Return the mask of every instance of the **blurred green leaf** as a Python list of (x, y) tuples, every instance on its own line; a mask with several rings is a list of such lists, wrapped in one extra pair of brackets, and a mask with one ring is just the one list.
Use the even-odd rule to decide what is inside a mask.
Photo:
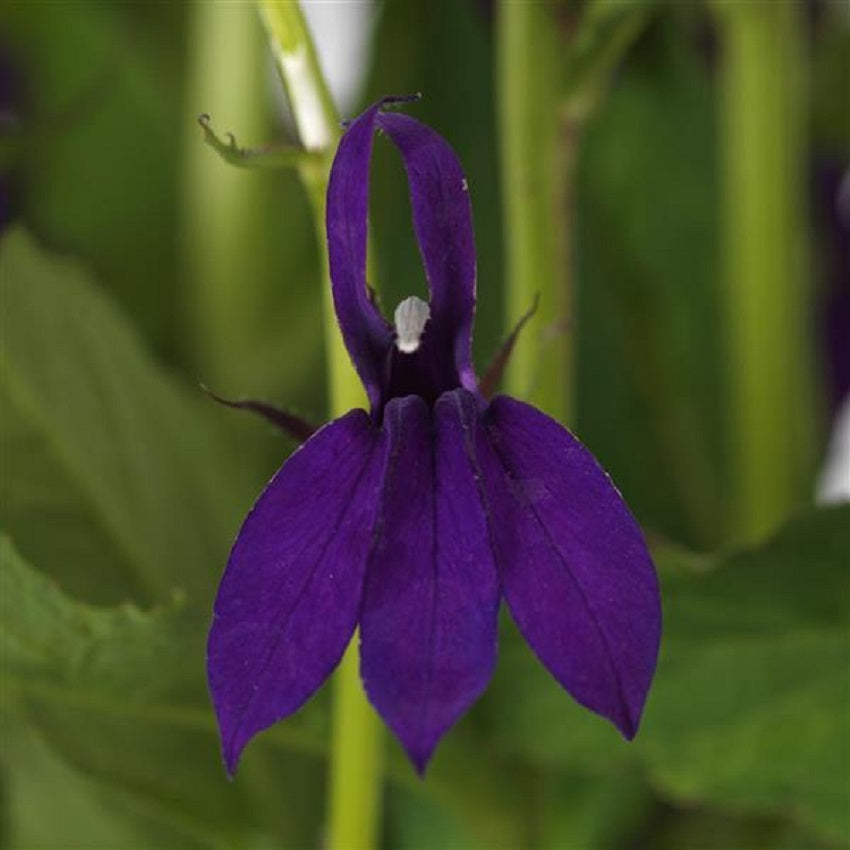
[[(0, 682), (7, 710), (2, 714), (3, 739), (13, 743), (3, 751), (12, 786), (29, 783), (28, 767), (19, 763), (35, 750), (40, 771), (65, 799), (96, 797), (112, 811), (132, 810), (171, 835), (165, 844), (138, 842), (150, 846), (185, 846), (189, 838), (201, 845), (240, 846), (251, 835), (279, 836), (295, 844), (311, 841), (318, 829), (321, 774), (322, 743), (309, 719), (295, 722), (271, 737), (272, 749), (260, 749), (241, 773), (238, 785), (227, 781), (219, 753), (216, 729), (203, 684), (202, 626), (184, 607), (175, 605), (146, 613), (134, 607), (101, 608), (74, 602), (20, 558), (6, 537), (0, 538), (0, 616)], [(25, 793), (11, 813), (15, 829), (27, 827), (29, 795)], [(121, 817), (92, 828), (92, 837), (101, 829), (128, 828)], [(280, 795), (288, 796), (289, 805), (281, 812)], [(24, 716), (33, 723), (37, 733), (23, 725)]]
[(27, 82), (21, 123), (25, 143), (20, 156), (21, 206), (28, 226), (51, 244), (85, 258), (86, 264), (103, 280), (159, 351), (174, 351), (180, 294), (177, 243), (180, 128), (195, 119), (183, 103), (180, 65), (185, 47), (184, 4), (113, 5), (64, 0), (61, 12), (42, 5), (16, 2), (0, 4), (0, 26), (4, 45)]
[(511, 847), (510, 843), (482, 844), (475, 835), (466, 828), (462, 820), (448, 807), (407, 789), (390, 787), (385, 796), (385, 845), (396, 850), (445, 850), (462, 847), (466, 850), (493, 850)]
[[(845, 709), (848, 690), (848, 603), (850, 599), (850, 506), (814, 512), (791, 523), (765, 545), (717, 559), (714, 570), (663, 567), (665, 625), (661, 661), (640, 733), (633, 744), (626, 744), (604, 722), (576, 706), (543, 671), (512, 630), (504, 644), (497, 678), (485, 702), (494, 743), (509, 754), (551, 766), (600, 773), (638, 763), (660, 794), (676, 801), (707, 803), (740, 812), (775, 812), (795, 819), (829, 839), (848, 835), (846, 780), (850, 766), (850, 717)], [(673, 549), (669, 562), (681, 561), (681, 553)], [(657, 560), (666, 565), (669, 557), (661, 551)]]
[(664, 812), (658, 820), (653, 831), (653, 850), (681, 850), (685, 848), (734, 848), (738, 850), (835, 850), (837, 845), (830, 841), (825, 841), (803, 830), (795, 824), (774, 817), (754, 816), (741, 817), (693, 807), (686, 807), (678, 810)]
[(829, 3), (821, 8), (817, 36), (812, 42), (812, 66), (811, 104), (812, 136), (819, 153), (826, 153), (845, 161), (850, 140), (850, 112), (847, 108), (848, 84), (850, 80), (850, 25), (840, 3)]
[(582, 8), (574, 34), (569, 38), (562, 65), (563, 91), (564, 101), (574, 109), (580, 104), (590, 107), (599, 95), (608, 77), (647, 21), (649, 15), (660, 5), (659, 0), (590, 0)]
[(850, 826), (846, 781), (850, 767), (850, 715), (847, 711), (850, 588), (850, 507), (823, 510), (791, 523), (768, 544), (730, 556), (714, 571), (694, 579), (669, 582), (665, 588), (666, 641), (658, 683), (648, 708), (645, 737), (640, 743), (657, 783), (679, 799), (707, 799), (735, 810), (776, 810), (789, 815), (830, 837), (847, 837)]
[(652, 811), (652, 796), (639, 773), (635, 771), (626, 771), (602, 777), (589, 777), (585, 775), (559, 775), (541, 771), (539, 803), (540, 813), (539, 837), (534, 846), (543, 850), (560, 850), (564, 848), (592, 848), (596, 850), (615, 850), (631, 844)]
[[(321, 825), (324, 770), (323, 743), (310, 734), (309, 724), (290, 723), (267, 734), (241, 768), (236, 781), (228, 781), (220, 756), (218, 737), (211, 709), (195, 701), (185, 705), (162, 699), (151, 702), (129, 703), (117, 696), (111, 699), (97, 698), (79, 689), (32, 688), (23, 693), (24, 707), (31, 722), (62, 761), (90, 781), (121, 792), (167, 824), (173, 824), (208, 840), (214, 835), (228, 846), (240, 846), (250, 835), (265, 835), (265, 846), (308, 846), (315, 843)], [(168, 847), (183, 846), (174, 841)]]
[(45, 565), (46, 569), (76, 595), (94, 601), (114, 602), (143, 596), (127, 558), (103, 531), (95, 507), (82, 496), (72, 474), (56, 463), (54, 446), (46, 433), (33, 428), (30, 420), (12, 401), (5, 381), (0, 381), (0, 455), (4, 472), (0, 477), (0, 519), (5, 527), (14, 530), (18, 541), (33, 561)]
[[(241, 513), (249, 503), (250, 494), (231, 451), (227, 451), (209, 422), (156, 368), (118, 314), (96, 293), (84, 272), (72, 262), (44, 255), (27, 234), (14, 230), (0, 242), (0, 296), (5, 314), (0, 348), (0, 394), (14, 413), (2, 421), (3, 455), (11, 458), (14, 476), (3, 476), (0, 521), (13, 534), (21, 551), (52, 555), (42, 567), (69, 584), (89, 589), (100, 583), (103, 596), (124, 599), (131, 585), (115, 574), (127, 564), (139, 591), (151, 599), (167, 599), (175, 587), (187, 590), (191, 604), (207, 605)], [(96, 538), (90, 549), (116, 554), (90, 563), (63, 563), (63, 536)], [(45, 517), (58, 513), (66, 523), (51, 527), (49, 548), (44, 545)], [(85, 515), (82, 531), (73, 519)]]
[(576, 245), (579, 269), (577, 317), (578, 377), (577, 432), (609, 472), (644, 525), (701, 549), (713, 549), (722, 541), (723, 469), (722, 339), (717, 298), (717, 216), (714, 97), (711, 78), (687, 43), (684, 13), (677, 13), (654, 19), (632, 51), (606, 100), (588, 124), (579, 164)]
[(3, 820), (4, 845), (17, 850), (43, 850), (57, 848), (87, 848), (91, 850), (150, 847), (198, 850), (212, 846), (208, 835), (201, 840), (189, 830), (165, 824), (143, 805), (120, 790), (87, 778), (59, 758), (39, 735), (18, 718), (13, 719), (2, 715), (3, 748), (0, 757), (4, 781)]
[(175, 663), (173, 650), (178, 643), (178, 604), (146, 614), (129, 603), (115, 609), (103, 609), (73, 602), (61, 592), (56, 584), (28, 567), (14, 550), (9, 538), (3, 534), (0, 538), (0, 655), (2, 675), (7, 684), (32, 680), (41, 685), (72, 685), (86, 690), (121, 694), (129, 700), (137, 689), (148, 690), (153, 682), (160, 688), (170, 683), (183, 665)]
[[(116, 609), (101, 609), (75, 603), (62, 594), (56, 585), (30, 568), (15, 552), (8, 537), (0, 535), (0, 683), (4, 710), (0, 714), (11, 840), (14, 847), (90, 846), (95, 847), (136, 846), (167, 841), (169, 846), (207, 846), (190, 840), (190, 834), (165, 827), (148, 806), (138, 805), (124, 789), (109, 786), (74, 770), (25, 721), (21, 704), (33, 693), (68, 693), (100, 700), (119, 697), (128, 705), (146, 693), (167, 688), (180, 668), (173, 653), (178, 622), (176, 607), (147, 614), (128, 604)], [(51, 799), (50, 815), (45, 818), (44, 799)], [(89, 732), (97, 739), (98, 727)]]

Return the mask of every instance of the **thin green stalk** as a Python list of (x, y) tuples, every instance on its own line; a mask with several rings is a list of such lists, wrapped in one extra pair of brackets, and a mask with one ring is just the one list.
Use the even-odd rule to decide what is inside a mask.
[(572, 302), (570, 247), (567, 218), (571, 204), (570, 177), (576, 143), (574, 126), (564, 123), (560, 106), (561, 46), (550, 3), (502, 1), (497, 10), (497, 77), (500, 126), (506, 268), (505, 324), (510, 328), (539, 295), (539, 309), (519, 338), (505, 373), (507, 391), (530, 401), (563, 422), (572, 419), (572, 347), (568, 324)]
[[(285, 0), (260, 0), (259, 7), (271, 41), (280, 75), (287, 93), (301, 142), (305, 148), (324, 154), (322, 161), (302, 164), (299, 170), (312, 205), (322, 266), (323, 308), (330, 408), (332, 415), (339, 415), (354, 407), (363, 406), (363, 392), (342, 341), (333, 310), (325, 244), (325, 199), (330, 165), (340, 133), (338, 116), (319, 65), (315, 50), (298, 3)], [(355, 639), (349, 648), (335, 676), (326, 845), (331, 850), (369, 850), (378, 844), (381, 787), (380, 726), (377, 717), (365, 697), (359, 677), (359, 655)]]
[(272, 45), (279, 73), (289, 100), (301, 144), (322, 156), (298, 168), (312, 206), (322, 268), (323, 313), (325, 329), (325, 343), (328, 378), (328, 396), (331, 415), (340, 415), (353, 407), (362, 406), (364, 397), (341, 337), (333, 309), (327, 265), (324, 218), (327, 183), (330, 166), (340, 134), (340, 122), (318, 62), (313, 44), (298, 3), (287, 0), (260, 0), (258, 5)]
[(804, 69), (804, 20), (800, 3), (777, 0), (773, 2), (733, 2), (717, 4), (723, 47), (722, 104), (722, 159), (725, 181), (726, 314), (731, 471), (734, 493), (731, 502), (730, 532), (737, 538), (754, 539), (772, 530), (805, 494), (812, 454), (812, 380), (804, 246), (804, 129), (806, 117), (802, 96)]

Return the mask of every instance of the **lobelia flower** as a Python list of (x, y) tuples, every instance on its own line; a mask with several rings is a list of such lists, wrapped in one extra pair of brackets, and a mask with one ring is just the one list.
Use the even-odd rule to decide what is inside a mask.
[[(439, 739), (484, 691), (497, 659), (497, 613), (503, 596), (519, 629), (544, 666), (579, 703), (611, 720), (626, 738), (634, 737), (656, 664), (661, 623), (658, 583), (642, 534), (616, 489), (592, 456), (565, 428), (533, 407), (504, 395), (487, 402), (479, 389), (470, 354), (475, 295), (475, 255), (468, 187), (456, 156), (439, 134), (404, 114), (381, 112), (382, 100), (351, 123), (340, 142), (329, 180), (326, 223), (334, 305), (344, 340), (370, 401), (370, 413), (355, 409), (323, 427), (286, 461), (257, 501), (240, 530), (218, 592), (208, 646), (208, 674), (228, 771), (233, 774), (243, 747), (258, 732), (297, 710), (332, 673), (359, 624), (362, 680), (371, 703), (401, 741), (417, 770), (422, 773)], [(430, 290), (430, 304), (409, 297), (395, 311), (395, 328), (382, 317), (370, 296), (365, 279), (369, 166), (376, 127), (398, 147), (408, 176), (414, 226)]]

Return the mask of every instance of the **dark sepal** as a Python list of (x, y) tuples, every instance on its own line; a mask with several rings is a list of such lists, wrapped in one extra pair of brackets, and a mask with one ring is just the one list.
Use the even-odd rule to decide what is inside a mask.
[(539, 298), (538, 294), (529, 310), (523, 314), (509, 335), (504, 341), (486, 369), (480, 381), (480, 391), (485, 398), (490, 398), (496, 391), (500, 383), (505, 368), (509, 360), (519, 334), (525, 324), (534, 314), (538, 308)]
[(234, 409), (245, 410), (258, 414), (293, 439), (300, 443), (306, 442), (318, 429), (315, 425), (296, 415), (261, 401), (247, 399), (243, 400), (231, 400), (223, 398), (201, 383), (201, 388), (210, 398), (223, 405)]

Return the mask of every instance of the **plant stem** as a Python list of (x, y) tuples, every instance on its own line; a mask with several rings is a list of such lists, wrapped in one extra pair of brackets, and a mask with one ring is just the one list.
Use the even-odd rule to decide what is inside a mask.
[(722, 158), (725, 180), (726, 322), (728, 358), (731, 474), (735, 490), (731, 505), (730, 530), (736, 538), (755, 539), (772, 530), (805, 493), (812, 457), (812, 379), (806, 280), (803, 212), (806, 200), (804, 185), (805, 108), (802, 100), (804, 65), (802, 6), (798, 3), (781, 0), (769, 3), (739, 2), (717, 5), (723, 45), (722, 108)]
[[(195, 123), (187, 120), (186, 127), (183, 209), (185, 308), (189, 314), (191, 356), (200, 375), (214, 386), (227, 388), (243, 384), (248, 378), (244, 353), (257, 307), (243, 281), (261, 274), (256, 259), (259, 252), (255, 237), (257, 218), (263, 214), (257, 183), (217, 158), (199, 151), (199, 130)], [(210, 108), (224, 125), (237, 127), (249, 138), (264, 135), (265, 111), (260, 93), (263, 82), (263, 34), (250, 7), (224, 3), (195, 3), (189, 7), (190, 36), (186, 104), (190, 116)], [(220, 45), (227, 42), (227, 62), (222, 61)]]
[(551, 12), (553, 7), (544, 3), (501, 1), (497, 11), (497, 83), (499, 94), (506, 275), (505, 324), (510, 328), (539, 296), (539, 309), (519, 338), (506, 371), (506, 389), (514, 395), (528, 400), (565, 423), (572, 418), (572, 347), (568, 324), (572, 301), (572, 268), (567, 217), (571, 206), (571, 175), (577, 139), (575, 126), (563, 123), (560, 107), (560, 60), (562, 48)]
[[(271, 41), (281, 78), (285, 87), (302, 144), (307, 148), (324, 154), (321, 162), (303, 164), (299, 170), (312, 206), (321, 261), (324, 323), (330, 412), (334, 417), (364, 404), (364, 395), (343, 343), (334, 312), (325, 244), (325, 201), (329, 170), (340, 133), (338, 116), (318, 62), (317, 56), (298, 3), (285, 0), (260, 0), (259, 7)], [(327, 832), (325, 846), (331, 850), (368, 850), (377, 846), (381, 793), (380, 724), (364, 693), (359, 676), (359, 656), (356, 638), (349, 647), (334, 679)]]
[(325, 199), (329, 170), (340, 134), (339, 119), (320, 67), (314, 46), (298, 3), (285, 0), (260, 0), (259, 8), (271, 42), (280, 76), (287, 94), (301, 143), (309, 150), (322, 154), (320, 159), (303, 164), (298, 170), (312, 206), (321, 267), (321, 279), (328, 385), (329, 408), (332, 416), (338, 416), (352, 408), (363, 405), (364, 397), (341, 337), (334, 314), (325, 246)]

